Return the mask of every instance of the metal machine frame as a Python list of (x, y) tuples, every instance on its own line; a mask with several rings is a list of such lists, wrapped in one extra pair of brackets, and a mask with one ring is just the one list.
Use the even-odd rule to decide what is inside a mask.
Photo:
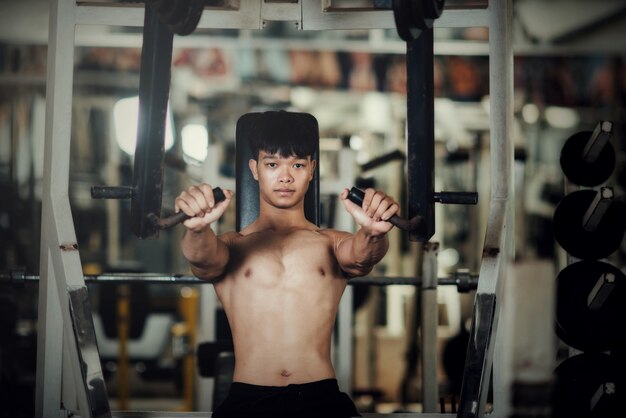
[[(56, 0), (51, 2), (48, 53), (45, 150), (41, 241), (36, 402), (36, 417), (66, 417), (70, 415), (93, 418), (111, 416), (99, 366), (98, 354), (68, 195), (75, 33), (76, 25), (143, 26), (143, 8), (119, 4), (77, 4), (75, 0)], [(513, 252), (513, 157), (512, 134), (513, 112), (513, 55), (511, 35), (512, 9), (511, 0), (491, 0), (487, 9), (446, 10), (434, 27), (464, 27), (481, 26), (489, 28), (491, 183), (490, 208), (476, 301), (484, 297), (495, 303), (506, 274), (506, 268)], [(345, 11), (322, 8), (329, 2), (301, 0), (296, 3), (271, 3), (260, 1), (240, 1), (238, 10), (213, 10), (203, 13), (198, 28), (262, 29), (267, 19), (293, 21), (303, 30), (367, 28), (395, 29), (392, 11)], [(504, 398), (498, 364), (500, 345), (496, 340), (499, 305), (495, 304), (491, 324), (474, 324), (489, 330), (480, 358), (481, 363), (473, 377), (464, 382), (464, 390), (478, 390), (478, 398), (469, 405), (470, 416), (483, 416), (490, 373), (495, 351), (494, 384), (494, 411), (489, 415), (497, 418), (500, 399)], [(210, 416), (210, 413), (147, 413), (115, 412), (114, 417)], [(397, 417), (452, 417), (454, 414), (438, 414), (431, 410), (420, 414), (396, 414)], [(377, 417), (385, 414), (363, 414), (367, 417)]]

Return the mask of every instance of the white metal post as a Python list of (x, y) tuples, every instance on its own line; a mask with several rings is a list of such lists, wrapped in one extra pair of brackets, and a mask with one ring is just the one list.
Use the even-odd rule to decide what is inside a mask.
[[(47, 382), (62, 382), (62, 362), (63, 334), (57, 331), (63, 328), (62, 315), (57, 288), (55, 282), (54, 273), (47, 246), (41, 245), (41, 252), (40, 278), (39, 289), (37, 348), (36, 386), (36, 418), (52, 418), (57, 416), (61, 402), (61, 392), (58, 385), (44, 383)], [(55, 411), (53, 415), (50, 411)], [(46, 209), (44, 205), (44, 214)]]
[(43, 178), (40, 280), (36, 393), (36, 417), (58, 417), (63, 408), (78, 409), (83, 417), (90, 417), (88, 396), (82, 383), (81, 365), (71, 318), (68, 293), (68, 289), (85, 287), (68, 196), (74, 54), (74, 42), (76, 3), (72, 0), (58, 0), (51, 3), (49, 33), (46, 105), (46, 126), (44, 150), (44, 173)]
[[(515, 227), (514, 176), (514, 166), (513, 125), (514, 121), (513, 104), (514, 95), (513, 86), (512, 5), (512, 0), (501, 0), (489, 2), (489, 42), (490, 46), (489, 67), (491, 172), (492, 202), (504, 202), (503, 224), (501, 225), (499, 245), (494, 247), (485, 240), (485, 248), (500, 248), (498, 265), (495, 271), (495, 279), (492, 290), (496, 292), (497, 300), (502, 301), (503, 290), (511, 260), (514, 254)], [(502, 338), (497, 331), (497, 323), (494, 324), (495, 342), (493, 364), (493, 409), (496, 416), (498, 415), (498, 408), (504, 405), (506, 386), (502, 376), (505, 365), (502, 360), (503, 344)], [(496, 303), (496, 322), (498, 317), (500, 303)], [(484, 279), (481, 271), (479, 286)]]
[[(59, 251), (59, 246), (52, 243), (55, 232), (55, 223), (52, 199), (57, 189), (63, 189), (63, 179), (68, 177), (67, 166), (65, 174), (57, 178), (53, 176), (62, 170), (53, 159), (53, 141), (55, 137), (65, 135), (69, 138), (69, 130), (67, 120), (71, 118), (71, 102), (73, 59), (73, 47), (69, 52), (69, 56), (60, 57), (56, 49), (68, 44), (73, 46), (74, 28), (73, 16), (75, 5), (68, 2), (53, 1), (50, 6), (47, 83), (44, 166), (42, 206), (41, 246), (40, 251), (40, 268), (36, 386), (36, 417), (58, 417), (61, 404), (61, 388), (63, 360), (63, 316), (60, 300), (67, 303), (67, 296), (60, 296), (50, 251)], [(69, 143), (67, 152), (69, 156)]]

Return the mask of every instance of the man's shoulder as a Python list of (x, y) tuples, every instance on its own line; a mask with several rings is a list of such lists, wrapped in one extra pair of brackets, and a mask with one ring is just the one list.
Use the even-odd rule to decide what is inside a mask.
[(243, 236), (242, 234), (236, 231), (229, 231), (219, 235), (220, 240), (221, 240), (228, 245), (233, 242), (240, 238), (244, 237)]

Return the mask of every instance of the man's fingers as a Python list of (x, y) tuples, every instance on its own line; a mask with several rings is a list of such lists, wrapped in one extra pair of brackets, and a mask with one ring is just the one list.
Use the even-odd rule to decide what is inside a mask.
[(192, 208), (183, 198), (180, 197), (176, 199), (177, 204), (176, 205), (179, 209), (179, 210), (184, 212), (188, 216), (192, 217), (196, 216), (197, 211)]
[(216, 204), (214, 194), (211, 186), (205, 183), (199, 186), (199, 190), (202, 194), (202, 198), (206, 201), (208, 209), (212, 209), (215, 205)]
[(185, 190), (175, 199), (174, 204), (176, 212), (181, 211), (190, 217), (182, 223), (187, 227), (193, 230), (204, 227), (216, 221), (222, 216), (230, 202), (234, 196), (234, 192), (227, 189), (222, 190), (225, 198), (223, 202), (217, 202), (212, 187), (208, 184), (204, 183), (198, 185), (192, 186)]
[(365, 212), (367, 212), (371, 206), (372, 200), (376, 192), (373, 188), (369, 188), (365, 190), (365, 192), (362, 207)]
[[(212, 194), (208, 197), (201, 187), (189, 187), (188, 191), (195, 203), (203, 213), (204, 212), (208, 211), (212, 206), (209, 205), (209, 199), (212, 199)], [(192, 202), (189, 204), (193, 206)]]
[(370, 217), (374, 217), (378, 208), (383, 200), (384, 195), (383, 197), (380, 193), (375, 193), (373, 197), (372, 198), (371, 203), (367, 211), (367, 212)]
[(399, 206), (398, 204), (394, 202), (381, 216), (380, 218), (384, 221), (388, 221), (392, 216), (397, 214), (399, 211)]
[[(190, 217), (200, 217), (204, 216), (206, 212), (211, 212), (211, 207), (208, 201), (214, 200), (212, 190), (209, 185), (204, 184), (199, 186), (193, 186), (182, 192), (179, 197), (175, 201), (176, 205)], [(208, 194), (206, 190), (208, 187)]]
[(373, 218), (377, 220), (381, 220), (382, 216), (392, 203), (391, 199), (383, 199), (379, 204), (376, 209), (375, 213), (373, 214)]

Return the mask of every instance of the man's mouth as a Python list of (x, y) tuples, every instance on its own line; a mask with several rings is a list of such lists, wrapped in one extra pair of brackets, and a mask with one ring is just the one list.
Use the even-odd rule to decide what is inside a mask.
[(280, 194), (283, 195), (285, 195), (290, 194), (295, 192), (295, 190), (291, 189), (276, 189), (275, 191)]

